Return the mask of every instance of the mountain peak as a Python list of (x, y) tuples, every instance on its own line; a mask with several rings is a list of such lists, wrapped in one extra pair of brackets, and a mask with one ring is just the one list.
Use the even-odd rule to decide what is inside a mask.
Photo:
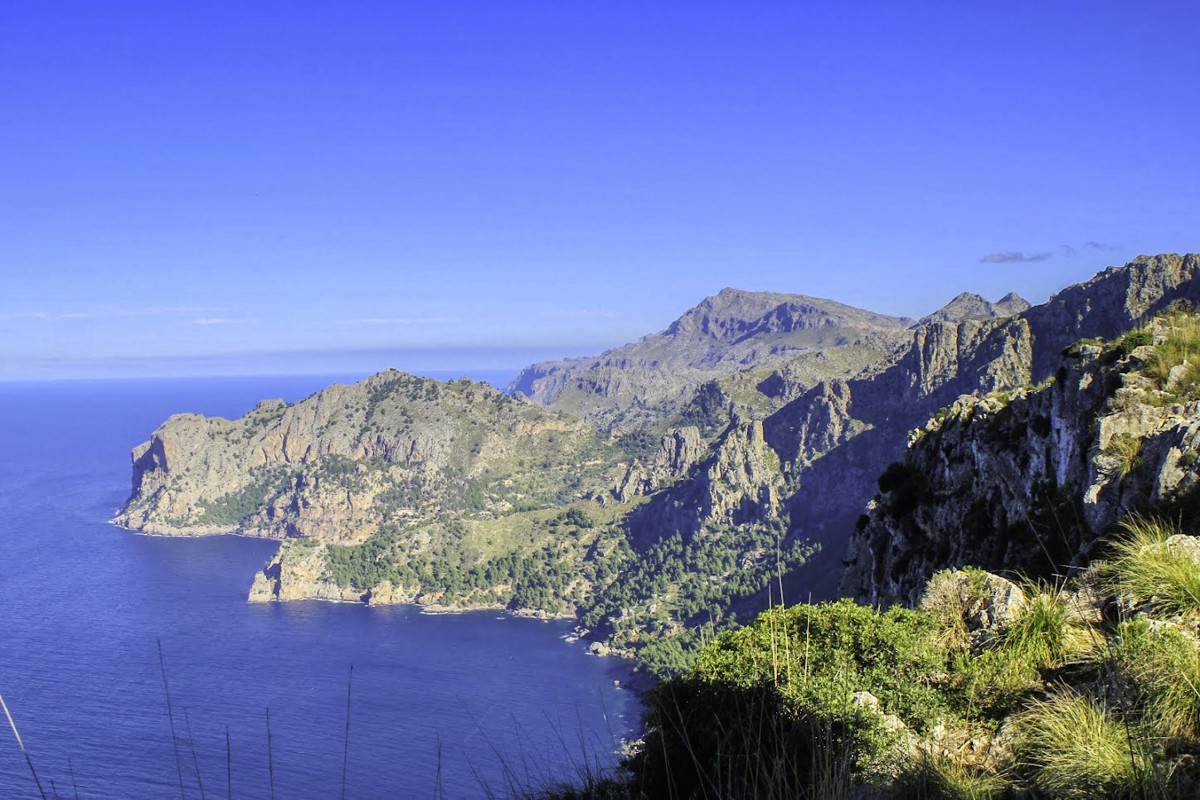
[(991, 303), (979, 294), (968, 292), (962, 292), (940, 309), (924, 317), (918, 323), (919, 327), (936, 322), (958, 323), (970, 319), (983, 319), (1012, 316), (1030, 308), (1030, 304), (1014, 292), (1010, 292), (995, 303)]

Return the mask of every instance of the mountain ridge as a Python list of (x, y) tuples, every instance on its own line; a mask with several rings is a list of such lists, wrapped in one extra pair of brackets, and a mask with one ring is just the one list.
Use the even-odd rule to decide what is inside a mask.
[[(671, 326), (688, 344), (673, 353), (664, 351), (665, 331), (583, 363), (586, 389), (549, 409), (468, 381), (446, 384), (385, 372), (353, 387), (334, 387), (294, 406), (268, 402), (238, 421), (174, 417), (134, 452), (134, 492), (116, 522), (138, 530), (191, 533), (237, 530), (286, 538), (277, 558), (256, 578), (256, 600), (315, 597), (574, 615), (592, 635), (626, 653), (641, 648), (669, 671), (682, 655), (674, 641), (697, 637), (700, 624), (726, 624), (728, 613), (751, 614), (766, 605), (766, 587), (776, 575), (790, 597), (833, 597), (841, 584), (841, 559), (884, 466), (903, 457), (910, 432), (960, 396), (1012, 391), (1047, 377), (1066, 345), (1084, 337), (1118, 335), (1174, 302), (1200, 300), (1200, 256), (1143, 256), (1013, 315), (999, 315), (1021, 304), (1015, 295), (985, 306), (962, 294), (943, 307), (945, 318), (922, 325), (801, 296), (727, 290), (689, 310)], [(655, 389), (665, 359), (685, 360), (698, 352), (701, 367), (679, 368)], [(715, 313), (747, 308), (746, 318)]]

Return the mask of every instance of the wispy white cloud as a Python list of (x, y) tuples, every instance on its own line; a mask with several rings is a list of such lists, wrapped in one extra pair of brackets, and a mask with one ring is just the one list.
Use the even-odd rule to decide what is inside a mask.
[(235, 319), (216, 317), (202, 317), (191, 320), (191, 324), (196, 325), (217, 325), (238, 324), (246, 321), (242, 319)]
[(1040, 262), (1051, 258), (1052, 254), (1048, 252), (1026, 255), (1021, 252), (999, 252), (986, 255), (980, 259), (980, 263), (1017, 263)]
[(626, 316), (625, 313), (608, 309), (578, 308), (573, 309), (554, 309), (543, 312), (543, 316), (547, 317), (562, 318), (616, 318)]
[(48, 321), (167, 316), (183, 316), (218, 312), (222, 309), (200, 307), (99, 307), (93, 308), (58, 311), (23, 311), (4, 314), (0, 314), (0, 319), (19, 320), (37, 320)]
[(1095, 241), (1088, 241), (1083, 244), (1084, 249), (1110, 253), (1117, 252), (1121, 249), (1119, 246)]
[(414, 325), (460, 323), (462, 319), (458, 317), (396, 317), (392, 318), (374, 317), (337, 320), (333, 324), (344, 325), (385, 326), (390, 325)]

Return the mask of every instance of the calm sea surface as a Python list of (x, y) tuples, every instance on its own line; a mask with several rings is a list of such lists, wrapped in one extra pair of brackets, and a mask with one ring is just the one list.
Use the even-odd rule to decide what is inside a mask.
[[(252, 606), (244, 601), (254, 573), (274, 553), (274, 542), (234, 537), (175, 539), (135, 535), (106, 523), (130, 492), (129, 451), (172, 413), (188, 411), (234, 417), (267, 396), (296, 401), (327, 385), (332, 378), (304, 377), (0, 384), (0, 688), (48, 796), (92, 798), (169, 798), (184, 797), (227, 797), (266, 798), (279, 798), (336, 798), (341, 794), (349, 673), (353, 666), (346, 796), (355, 798), (470, 797), (502, 794), (512, 781), (528, 786), (571, 776), (586, 764), (614, 762), (613, 749), (637, 725), (637, 699), (613, 683), (629, 678), (626, 662), (588, 657), (582, 645), (562, 642), (570, 626), (482, 613), (431, 617), (408, 607), (380, 608), (313, 602)], [(37, 788), (5, 720), (0, 722), (0, 797), (38, 797)], [(177, 767), (159, 658), (160, 642), (179, 747)]]

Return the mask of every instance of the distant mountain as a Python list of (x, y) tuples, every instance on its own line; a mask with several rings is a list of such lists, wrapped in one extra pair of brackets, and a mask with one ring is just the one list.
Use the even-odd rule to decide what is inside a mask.
[(921, 318), (916, 326), (923, 326), (938, 322), (950, 322), (955, 323), (973, 319), (983, 319), (1012, 316), (1030, 308), (1030, 304), (1015, 293), (1009, 293), (994, 304), (979, 295), (965, 292), (958, 295), (945, 306), (934, 313)]
[(507, 390), (547, 407), (582, 417), (601, 427), (625, 430), (666, 420), (688, 402), (700, 385), (718, 378), (791, 364), (790, 376), (810, 387), (822, 379), (853, 376), (890, 355), (906, 339), (913, 320), (874, 313), (821, 298), (726, 288), (685, 313), (665, 330), (596, 356), (535, 364), (523, 370)]

